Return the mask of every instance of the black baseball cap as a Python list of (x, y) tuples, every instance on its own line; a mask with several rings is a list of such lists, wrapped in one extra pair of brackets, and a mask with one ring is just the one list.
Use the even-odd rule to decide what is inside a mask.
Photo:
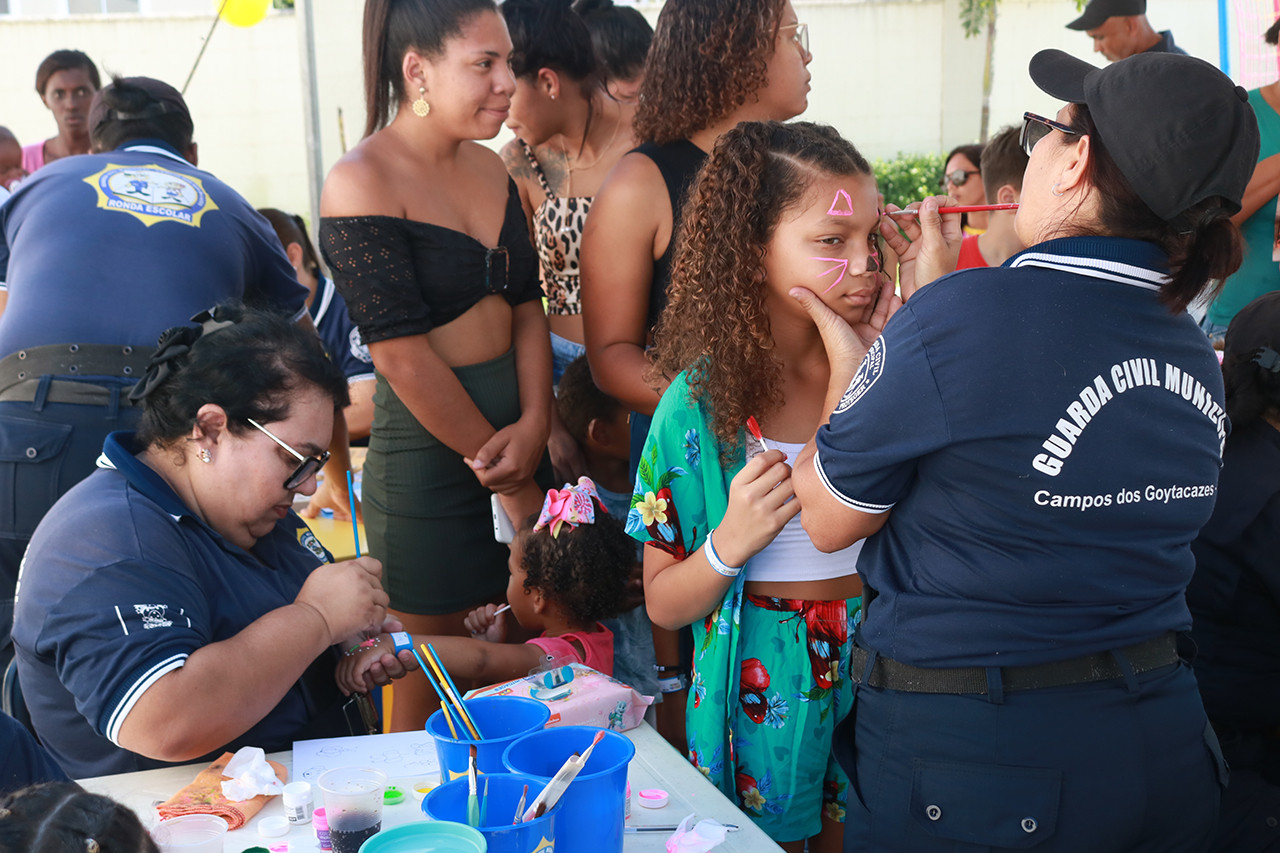
[(1144, 52), (1099, 68), (1059, 50), (1046, 48), (1031, 58), (1028, 73), (1039, 88), (1059, 100), (1087, 105), (1103, 145), (1139, 197), (1162, 219), (1172, 222), (1193, 205), (1212, 196), (1222, 196), (1230, 214), (1240, 211), (1242, 196), (1257, 163), (1260, 131), (1246, 91), (1209, 63), (1188, 55)]
[(1146, 0), (1091, 0), (1080, 17), (1065, 26), (1070, 29), (1082, 31), (1092, 30), (1100, 26), (1109, 18), (1115, 16), (1131, 16), (1145, 14), (1146, 10)]

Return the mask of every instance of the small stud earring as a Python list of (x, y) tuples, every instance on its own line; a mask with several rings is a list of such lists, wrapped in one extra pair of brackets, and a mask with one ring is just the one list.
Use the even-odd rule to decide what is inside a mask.
[(419, 86), (419, 97), (413, 101), (411, 106), (415, 115), (419, 117), (425, 117), (429, 115), (431, 108), (429, 103), (425, 98), (425, 86)]
[(212, 457), (207, 449), (202, 448), (198, 451), (197, 456), (201, 462), (208, 464), (212, 462)]

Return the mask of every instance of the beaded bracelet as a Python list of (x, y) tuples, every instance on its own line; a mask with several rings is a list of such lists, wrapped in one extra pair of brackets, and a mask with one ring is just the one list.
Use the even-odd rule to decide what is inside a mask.
[(743, 566), (735, 567), (728, 566), (718, 555), (715, 550), (712, 540), (712, 536), (715, 532), (714, 527), (708, 534), (705, 541), (703, 549), (706, 558), (713, 569), (718, 573), (727, 577), (736, 577), (742, 570)]

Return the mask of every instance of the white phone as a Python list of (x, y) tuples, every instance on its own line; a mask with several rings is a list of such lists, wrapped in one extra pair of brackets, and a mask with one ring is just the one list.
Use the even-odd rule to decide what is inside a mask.
[(515, 529), (497, 494), (491, 494), (491, 501), (494, 536), (497, 542), (508, 544), (514, 541)]

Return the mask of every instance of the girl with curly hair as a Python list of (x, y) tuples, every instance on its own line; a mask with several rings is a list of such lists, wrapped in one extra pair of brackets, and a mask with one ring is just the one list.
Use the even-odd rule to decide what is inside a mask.
[(692, 624), (695, 642), (693, 687), (686, 718), (690, 759), (768, 833), (787, 849), (839, 850), (848, 781), (831, 756), (832, 728), (850, 709), (848, 657), (862, 590), (855, 566), (859, 545), (828, 555), (817, 551), (802, 528), (788, 465), (819, 425), (829, 368), (820, 332), (792, 293), (806, 287), (863, 336), (873, 337), (895, 303), (892, 284), (880, 271), (877, 188), (867, 161), (829, 126), (744, 122), (721, 137), (689, 197), (666, 310), (656, 330), (652, 375), (674, 376), (658, 405), (640, 462), (626, 530), (645, 544), (645, 595), (651, 619), (668, 629)]
[[(666, 380), (647, 380), (645, 350), (665, 301), (682, 201), (687, 189), (719, 137), (742, 121), (785, 120), (801, 114), (807, 106), (809, 50), (806, 30), (788, 0), (669, 0), (663, 6), (647, 60), (635, 122), (635, 135), (646, 142), (620, 160), (596, 196), (583, 236), (581, 282), (585, 342), (595, 384), (631, 409), (631, 462), (633, 469)], [(663, 695), (674, 701), (658, 709), (658, 729), (677, 747), (684, 742), (679, 716), (671, 717), (668, 710), (684, 698), (678, 684), (688, 668), (688, 653), (682, 654), (674, 635), (654, 632), (660, 672), (674, 691)]]
[[(577, 484), (548, 492), (540, 513), (529, 517), (511, 545), (507, 597), (510, 613), (520, 626), (539, 635), (523, 644), (507, 644), (506, 609), (490, 604), (474, 609), (463, 621), (471, 637), (413, 635), (412, 644), (432, 643), (451, 675), (485, 684), (523, 677), (550, 657), (572, 659), (607, 675), (613, 675), (613, 633), (599, 622), (624, 610), (628, 579), (635, 564), (634, 545), (623, 530), (622, 522), (607, 513), (591, 480), (583, 476)], [(399, 663), (391, 657), (394, 640), (389, 634), (372, 647), (347, 657), (339, 664), (338, 683), (346, 691), (365, 691), (387, 681), (382, 669), (419, 668), (410, 650), (400, 651)]]

